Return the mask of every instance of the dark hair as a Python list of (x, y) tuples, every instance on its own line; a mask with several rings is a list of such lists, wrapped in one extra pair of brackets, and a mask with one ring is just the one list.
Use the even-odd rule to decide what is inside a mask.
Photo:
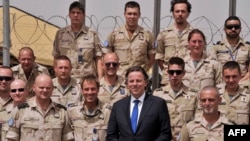
[(85, 12), (85, 10), (83, 4), (82, 4), (78, 1), (74, 1), (76, 2), (71, 3), (69, 9), (69, 13), (73, 8), (77, 8), (80, 9), (84, 14)]
[(174, 12), (174, 8), (175, 4), (181, 3), (185, 3), (187, 7), (187, 11), (190, 13), (191, 13), (191, 9), (192, 7), (190, 3), (189, 4), (188, 0), (172, 0), (171, 3), (171, 7), (170, 12)]
[(195, 34), (200, 34), (202, 37), (206, 45), (206, 38), (204, 34), (201, 30), (197, 29), (193, 29), (189, 34), (188, 37), (188, 41), (190, 41), (194, 33)]
[(124, 12), (126, 12), (126, 8), (138, 8), (140, 13), (140, 7), (139, 3), (138, 3), (134, 1), (130, 1), (125, 4)]
[(0, 69), (7, 69), (11, 72), (11, 76), (13, 79), (13, 72), (11, 68), (12, 67), (6, 66), (0, 66)]
[(71, 67), (72, 67), (71, 60), (69, 59), (70, 58), (65, 55), (61, 55), (55, 58), (55, 66), (57, 66), (57, 61), (62, 60), (68, 61), (69, 62)]
[(231, 20), (235, 20), (239, 21), (240, 26), (241, 25), (241, 21), (240, 21), (239, 17), (235, 16), (230, 16), (225, 20), (224, 27), (226, 27), (228, 21)]
[(175, 64), (181, 66), (182, 70), (185, 70), (185, 63), (183, 59), (178, 57), (171, 57), (169, 60), (168, 67), (168, 69), (170, 65), (174, 65)]
[(224, 74), (224, 70), (227, 69), (234, 70), (232, 69), (237, 69), (240, 75), (241, 73), (241, 71), (239, 63), (235, 61), (230, 61), (226, 62), (223, 66), (222, 70), (222, 74)]
[(27, 51), (31, 52), (33, 59), (35, 57), (33, 49), (29, 47), (22, 47), (19, 51), (19, 58), (22, 51)]
[(100, 86), (100, 83), (98, 77), (94, 74), (92, 73), (89, 73), (85, 75), (82, 77), (81, 86), (81, 88), (83, 88), (83, 84), (85, 81), (88, 82), (95, 82), (98, 90)]
[(140, 66), (133, 66), (131, 67), (127, 70), (127, 71), (125, 75), (125, 82), (127, 85), (128, 75), (132, 72), (141, 72), (143, 74), (145, 82), (146, 80), (147, 82), (149, 77), (146, 71)]

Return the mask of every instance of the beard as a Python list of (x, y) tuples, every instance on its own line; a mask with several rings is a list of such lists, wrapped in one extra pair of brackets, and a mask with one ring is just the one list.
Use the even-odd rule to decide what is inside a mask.
[(227, 33), (226, 32), (226, 37), (232, 39), (238, 38), (239, 37), (239, 33), (238, 33), (234, 31), (233, 32)]

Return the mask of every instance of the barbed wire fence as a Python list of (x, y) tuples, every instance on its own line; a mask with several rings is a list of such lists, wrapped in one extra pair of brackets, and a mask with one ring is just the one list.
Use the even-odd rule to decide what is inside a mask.
[[(20, 47), (29, 45), (37, 44), (41, 38), (46, 38), (49, 40), (49, 44), (52, 48), (55, 33), (51, 34), (51, 26), (49, 29), (47, 25), (53, 25), (57, 28), (65, 27), (70, 24), (69, 17), (64, 17), (59, 15), (55, 15), (50, 17), (46, 20), (43, 16), (36, 17), (26, 14), (22, 15), (18, 17), (12, 13), (11, 16), (12, 23), (11, 28), (11, 32), (12, 36), (14, 35), (17, 40)], [(108, 34), (112, 32), (116, 28), (125, 24), (123, 17), (117, 16), (106, 16), (100, 19), (93, 15), (89, 15), (91, 16), (86, 16), (85, 21), (86, 26), (88, 26), (96, 30), (102, 42), (104, 42)], [(201, 29), (204, 33), (206, 37), (207, 43), (207, 47), (210, 47), (218, 41), (222, 40), (224, 36), (223, 23), (221, 25), (217, 25), (211, 20), (204, 16), (200, 16), (193, 19), (188, 19), (193, 27)], [(247, 22), (243, 19), (241, 19), (242, 27), (241, 36), (245, 41), (249, 40), (250, 32), (250, 28)], [(139, 20), (139, 25), (153, 32), (153, 21), (147, 17), (141, 17)], [(173, 17), (168, 15), (161, 17), (161, 25), (165, 25), (160, 28), (162, 30), (170, 25), (173, 21)], [(33, 28), (32, 32), (29, 32), (29, 38), (24, 39), (21, 32), (20, 28)], [(32, 18), (32, 23), (22, 23), (27, 18)], [(44, 47), (41, 43), (38, 47)], [(1, 16), (0, 21), (3, 21), (3, 18)], [(44, 55), (51, 55), (51, 53), (48, 53)], [(0, 27), (0, 31), (2, 32), (2, 27)], [(42, 20), (43, 22), (37, 22)]]

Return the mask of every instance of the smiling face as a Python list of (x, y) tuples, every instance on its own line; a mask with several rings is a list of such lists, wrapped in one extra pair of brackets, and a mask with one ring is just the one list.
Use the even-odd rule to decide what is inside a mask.
[(226, 88), (232, 90), (237, 90), (239, 86), (239, 82), (241, 78), (240, 72), (239, 72), (237, 68), (233, 69), (224, 69), (223, 72), (223, 79), (226, 84)]
[(132, 72), (131, 71), (128, 75), (127, 80), (127, 86), (131, 94), (132, 95), (137, 99), (141, 96), (142, 96), (145, 91), (145, 89), (147, 85), (147, 81), (145, 79), (144, 74), (143, 76), (142, 72), (136, 71)]
[(221, 98), (214, 89), (209, 89), (201, 91), (200, 96), (200, 103), (203, 110), (203, 113), (206, 114), (216, 114), (218, 111), (218, 105), (220, 104), (221, 100)]
[(22, 80), (16, 79), (18, 80), (14, 80), (11, 84), (10, 87), (11, 91), (10, 89), (10, 95), (12, 98), (15, 104), (16, 103), (22, 103), (26, 101), (26, 97), (28, 93), (28, 90), (27, 90), (25, 82)]
[(109, 53), (105, 54), (105, 55), (102, 62), (102, 67), (104, 71), (106, 77), (107, 76), (116, 76), (116, 73), (119, 67), (119, 60), (116, 54), (114, 53)]
[(127, 7), (125, 13), (124, 11), (124, 15), (126, 22), (126, 26), (129, 28), (133, 28), (137, 27), (139, 18), (140, 18), (140, 12), (138, 7), (130, 8), (132, 7)]
[(192, 54), (202, 54), (205, 47), (205, 41), (201, 34), (197, 33), (193, 33), (192, 36), (188, 42), (191, 53)]
[(95, 103), (97, 102), (97, 98), (99, 90), (99, 88), (97, 86), (96, 82), (93, 80), (85, 80), (82, 84), (82, 91), (85, 102), (86, 103)]
[(35, 62), (35, 57), (31, 51), (27, 49), (24, 49), (20, 51), (18, 60), (19, 60), (20, 65), (21, 63), (22, 68), (24, 71), (25, 72), (31, 72), (33, 68), (33, 66)]

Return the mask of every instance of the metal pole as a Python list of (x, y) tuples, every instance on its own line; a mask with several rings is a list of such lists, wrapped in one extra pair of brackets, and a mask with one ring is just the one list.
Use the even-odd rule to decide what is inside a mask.
[(6, 66), (10, 66), (10, 25), (9, 8), (9, 0), (3, 0), (3, 65)]
[[(160, 26), (161, 10), (161, 0), (155, 0), (154, 3), (154, 34), (155, 38), (156, 38), (160, 31)], [(152, 91), (153, 91), (157, 88), (159, 87), (159, 75), (158, 75), (159, 73), (158, 68), (159, 70), (158, 62), (155, 62), (154, 66), (153, 64), (152, 80)]]
[[(85, 11), (85, 17), (86, 15), (86, 0), (79, 0), (80, 3), (83, 4)], [(84, 23), (83, 24), (85, 25), (85, 20), (83, 21)]]
[(229, 3), (229, 16), (235, 16), (236, 14), (236, 0), (230, 0)]

